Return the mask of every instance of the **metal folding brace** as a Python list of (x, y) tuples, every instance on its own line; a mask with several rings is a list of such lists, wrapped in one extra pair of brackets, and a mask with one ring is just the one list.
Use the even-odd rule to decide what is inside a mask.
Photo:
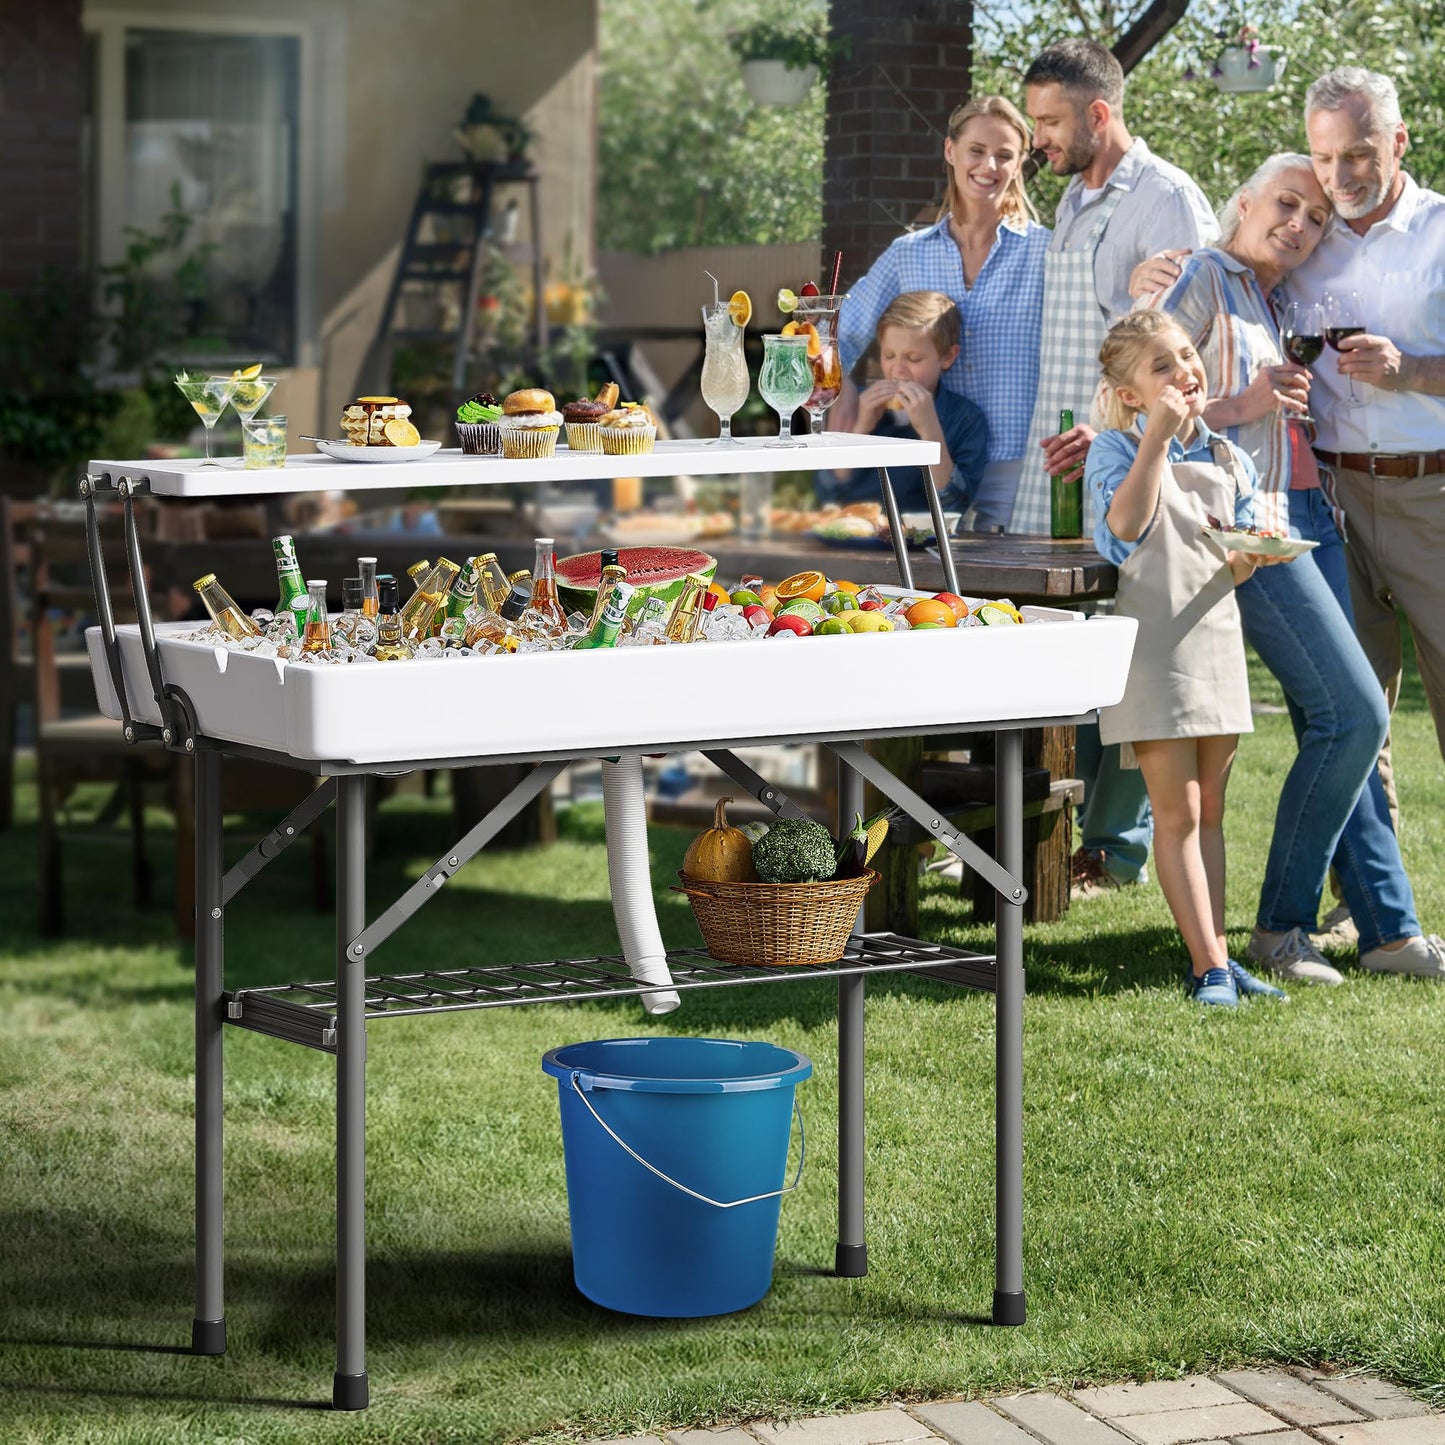
[(557, 760), (539, 764), (502, 799), (448, 853), (427, 869), (417, 881), (389, 908), (346, 944), (347, 964), (361, 965), (378, 946), (437, 893), (441, 886), (490, 841), (569, 765), (569, 760)]
[(886, 515), (891, 529), (896, 563), (899, 571), (901, 583), (904, 588), (912, 589), (914, 585), (911, 564), (907, 551), (907, 544), (896, 499), (887, 468), (880, 466), (878, 470), (879, 483)]
[(337, 790), (336, 778), (330, 778), (316, 788), (280, 823), (249, 850), (247, 854), (225, 873), (222, 883), (222, 904), (226, 904), (271, 861), (298, 839), (308, 826), (334, 801)]
[(895, 777), (856, 742), (838, 741), (823, 744), (847, 766), (871, 783), (918, 824), (988, 882), (1007, 901), (1023, 904), (1028, 895), (1022, 883), (964, 834), (951, 826), (938, 810)]
[[(935, 530), (946, 589), (958, 595), (958, 583), (955, 560), (948, 542), (946, 526), (941, 500), (930, 469), (926, 467), (922, 469), (924, 476), (924, 491)], [(887, 467), (879, 467), (878, 471), (883, 503), (893, 538), (895, 557), (903, 587), (910, 590), (915, 586), (907, 550), (907, 542)]]
[(712, 750), (704, 749), (701, 753), (715, 766), (736, 782), (778, 817), (806, 821), (810, 816), (777, 788), (759, 775), (733, 753), (723, 749)]

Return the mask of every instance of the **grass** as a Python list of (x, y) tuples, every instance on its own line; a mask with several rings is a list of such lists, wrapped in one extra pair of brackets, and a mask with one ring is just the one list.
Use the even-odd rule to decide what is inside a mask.
[[(166, 902), (137, 914), (107, 852), (78, 842), (67, 850), (72, 932), (56, 943), (34, 933), (34, 829), (28, 813), (0, 845), (0, 1441), (11, 1442), (484, 1442), (611, 1435), (1034, 1385), (1169, 1375), (1254, 1361), (1327, 1361), (1370, 1367), (1427, 1392), (1445, 1392), (1445, 1238), (1438, 1211), (1445, 1105), (1437, 1041), (1445, 998), (1435, 986), (1351, 972), (1347, 985), (1217, 1017), (1188, 1005), (1178, 987), (1183, 955), (1156, 886), (1105, 896), (1027, 934), (1025, 1264), (1030, 1324), (1006, 1331), (985, 1324), (992, 1288), (992, 1000), (913, 978), (871, 983), (868, 1013), (868, 1278), (830, 1277), (835, 1233), (835, 991), (825, 983), (689, 994), (668, 1031), (768, 1039), (810, 1054), (818, 1072), (800, 1091), (811, 1142), (804, 1186), (784, 1203), (773, 1292), (740, 1316), (684, 1322), (637, 1320), (594, 1309), (573, 1290), (555, 1087), (537, 1065), (550, 1045), (648, 1030), (635, 1003), (585, 1004), (389, 1022), (370, 1029), (368, 1343), (374, 1407), (362, 1416), (332, 1415), (333, 1065), (329, 1058), (238, 1030), (226, 1034), (226, 1286), (231, 1351), (218, 1361), (185, 1356), (191, 1313), (191, 995), (187, 953), (169, 941)], [(397, 970), (469, 955), (526, 958), (614, 946), (597, 811), (582, 809), (548, 851), (481, 857), (395, 939), (382, 963)], [(228, 978), (233, 984), (329, 974), (330, 923), (308, 907), (306, 861), (293, 853), (262, 875), (228, 916)], [(1395, 722), (1406, 853), (1426, 929), (1445, 926), (1445, 768), (1413, 673)], [(1292, 753), (1286, 718), (1265, 714), (1243, 748), (1231, 792), (1229, 925), (1240, 948), (1251, 924), (1279, 781)], [(444, 805), (405, 797), (387, 804), (368, 881), (375, 913), (451, 842)], [(929, 887), (921, 932), (982, 947), (988, 938), (946, 888)], [(654, 832), (654, 879), (661, 890), (677, 868), (687, 836)], [(659, 893), (669, 943), (696, 938), (684, 900)], [(1255, 699), (1278, 702), (1275, 684), (1256, 668)]]

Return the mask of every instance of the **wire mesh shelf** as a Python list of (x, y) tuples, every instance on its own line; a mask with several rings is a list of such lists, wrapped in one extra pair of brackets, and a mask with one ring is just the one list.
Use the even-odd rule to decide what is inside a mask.
[[(658, 988), (633, 979), (622, 957), (601, 955), (570, 959), (382, 975), (365, 979), (366, 1020), (650, 993)], [(832, 963), (787, 967), (744, 966), (718, 962), (700, 948), (671, 951), (667, 956), (675, 990), (883, 972), (915, 972), (963, 987), (993, 992), (995, 984), (995, 957), (888, 933), (854, 935), (842, 958)], [(240, 989), (226, 995), (227, 1019), (232, 1024), (333, 1053), (338, 994), (334, 980)]]

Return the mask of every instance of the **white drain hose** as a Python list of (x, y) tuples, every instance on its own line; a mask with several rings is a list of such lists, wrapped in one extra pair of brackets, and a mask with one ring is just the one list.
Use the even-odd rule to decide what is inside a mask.
[(657, 991), (640, 995), (646, 1013), (657, 1016), (668, 1014), (680, 1006), (680, 995), (670, 987), (672, 981), (657, 921), (649, 871), (646, 819), (641, 756), (634, 753), (601, 763), (609, 882), (616, 926), (629, 972), (639, 982), (664, 986)]

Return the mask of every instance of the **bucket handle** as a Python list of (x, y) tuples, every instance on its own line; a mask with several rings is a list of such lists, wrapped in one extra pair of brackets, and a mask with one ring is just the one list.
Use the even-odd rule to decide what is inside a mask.
[(793, 1114), (797, 1120), (800, 1137), (800, 1156), (793, 1182), (780, 1189), (728, 1202), (718, 1201), (691, 1189), (667, 1175), (646, 1160), (634, 1150), (604, 1121), (591, 1104), (579, 1082), (579, 1071), (572, 1071), (571, 1082), (573, 1090), (592, 1116), (610, 1138), (622, 1148), (629, 1156), (662, 1181), (690, 1197), (720, 1209), (728, 1209), (781, 1196), (796, 1189), (800, 1182), (805, 1159), (806, 1141), (803, 1121), (795, 1092), (793, 1102)]

